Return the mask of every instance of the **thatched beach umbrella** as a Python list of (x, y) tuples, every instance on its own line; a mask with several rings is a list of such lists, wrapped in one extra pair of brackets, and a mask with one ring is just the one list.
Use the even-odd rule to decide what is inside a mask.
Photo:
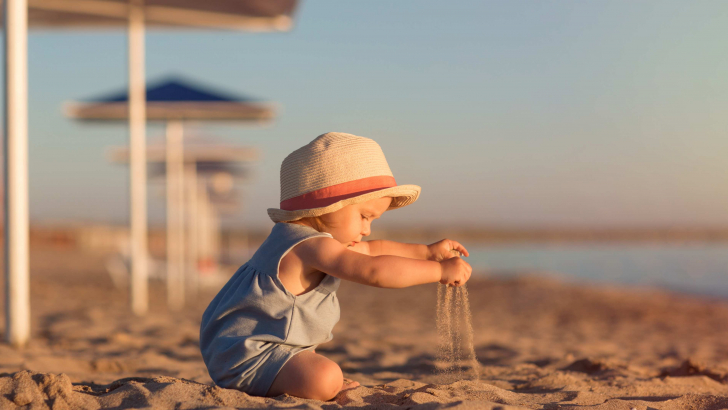
[[(167, 214), (167, 284), (168, 304), (171, 309), (178, 310), (184, 305), (185, 285), (184, 225), (185, 165), (194, 156), (207, 155), (219, 162), (232, 160), (250, 154), (234, 147), (227, 152), (219, 152), (224, 148), (196, 147), (194, 151), (185, 153), (183, 142), (183, 121), (265, 122), (271, 120), (274, 114), (272, 109), (269, 105), (256, 102), (248, 98), (221, 93), (177, 78), (171, 78), (147, 87), (147, 120), (152, 121), (162, 121), (167, 123), (166, 142), (162, 157), (159, 147), (148, 147), (146, 155), (149, 160), (158, 161), (163, 158), (166, 164)], [(128, 116), (128, 94), (123, 91), (82, 103), (68, 103), (65, 108), (67, 115), (78, 120), (95, 121), (113, 121), (126, 120)], [(187, 189), (197, 189), (197, 183)], [(198, 206), (196, 199), (191, 206)], [(192, 174), (190, 178), (197, 179)]]
[(6, 340), (16, 346), (24, 345), (29, 338), (30, 326), (28, 232), (27, 90), (27, 26), (44, 28), (109, 27), (127, 27), (129, 35), (129, 121), (131, 156), (131, 190), (132, 300), (132, 310), (137, 314), (143, 314), (147, 311), (146, 267), (147, 237), (144, 145), (145, 147), (144, 40), (145, 26), (170, 27), (188, 27), (260, 31), (286, 31), (292, 27), (292, 16), (298, 0), (24, 0), (4, 0), (5, 64), (5, 124), (6, 150), (4, 156), (6, 195), (5, 219), (6, 319)]

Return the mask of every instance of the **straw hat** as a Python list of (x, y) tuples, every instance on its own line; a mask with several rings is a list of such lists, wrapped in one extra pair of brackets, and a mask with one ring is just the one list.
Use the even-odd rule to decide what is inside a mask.
[(280, 208), (268, 208), (267, 213), (274, 222), (290, 222), (306, 217), (314, 217), (337, 211), (345, 206), (384, 197), (393, 197), (389, 210), (403, 207), (416, 201), (422, 189), (416, 185), (397, 185), (380, 146), (371, 139), (344, 133), (331, 132), (319, 136), (308, 144), (294, 151), (283, 160), (280, 177), (281, 187)]

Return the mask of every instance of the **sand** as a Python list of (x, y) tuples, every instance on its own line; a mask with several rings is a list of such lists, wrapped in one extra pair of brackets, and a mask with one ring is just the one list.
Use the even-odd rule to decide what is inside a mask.
[(439, 344), (437, 358), (443, 380), (478, 380), (480, 371), (474, 347), (474, 332), (472, 326), (472, 317), (467, 289), (467, 285), (452, 287), (438, 284), (437, 289), (436, 316), (436, 327), (438, 334)]
[(33, 341), (22, 351), (0, 344), (0, 408), (58, 409), (77, 408), (157, 408), (164, 409), (261, 408), (334, 409), (342, 407), (379, 409), (392, 408), (429, 409), (449, 408), (478, 409), (686, 409), (705, 410), (728, 409), (728, 301), (650, 290), (570, 284), (535, 274), (508, 278), (498, 277), (496, 272), (468, 283), (480, 380), (444, 381), (437, 362), (436, 288), (434, 284), (399, 290), (384, 290), (346, 283), (339, 290), (343, 318), (334, 330), (334, 340), (316, 349), (341, 365), (345, 376), (364, 384), (326, 403), (289, 397), (261, 398), (212, 386), (197, 348), (199, 317), (214, 293), (204, 293), (180, 314), (171, 314), (164, 308), (165, 295), (160, 283), (151, 283), (151, 314), (140, 320), (128, 314), (127, 294), (115, 290), (103, 269), (103, 257), (50, 249), (34, 249), (32, 256)]

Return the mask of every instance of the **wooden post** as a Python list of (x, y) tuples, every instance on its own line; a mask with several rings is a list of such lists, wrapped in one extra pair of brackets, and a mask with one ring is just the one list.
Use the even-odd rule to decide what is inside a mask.
[(209, 235), (210, 245), (210, 251), (212, 259), (214, 262), (216, 269), (219, 269), (220, 263), (220, 245), (221, 241), (220, 228), (220, 221), (219, 212), (211, 201), (208, 204), (209, 221), (210, 237)]
[(198, 242), (199, 234), (198, 211), (198, 187), (196, 161), (185, 162), (185, 193), (186, 199), (185, 212), (187, 216), (186, 221), (186, 234), (187, 252), (186, 250), (187, 262), (188, 287), (192, 296), (196, 296), (199, 286), (199, 276), (198, 265), (199, 259)]
[(202, 264), (202, 269), (201, 274), (206, 275), (210, 273), (208, 270), (212, 261), (210, 234), (211, 233), (210, 224), (210, 214), (209, 210), (210, 202), (209, 195), (207, 188), (203, 182), (198, 182), (197, 203), (197, 210), (198, 238), (197, 242), (199, 259)]
[(184, 162), (183, 129), (181, 121), (169, 121), (167, 125), (166, 140), (166, 166), (167, 220), (167, 299), (169, 310), (179, 310), (184, 307), (185, 299), (185, 254), (184, 227), (185, 223), (184, 204), (185, 200), (184, 191)]
[(28, 342), (30, 334), (30, 316), (28, 190), (28, 135), (27, 62), (27, 0), (6, 0), (4, 9), (5, 23), (5, 76), (4, 173), (5, 195), (4, 222), (6, 294), (6, 341), (19, 348)]
[(146, 109), (144, 47), (145, 40), (144, 15), (144, 0), (131, 0), (129, 4), (129, 62), (129, 117), (130, 151), (130, 233), (132, 266), (131, 273), (131, 304), (133, 313), (137, 315), (145, 315), (148, 309), (148, 271), (146, 171)]

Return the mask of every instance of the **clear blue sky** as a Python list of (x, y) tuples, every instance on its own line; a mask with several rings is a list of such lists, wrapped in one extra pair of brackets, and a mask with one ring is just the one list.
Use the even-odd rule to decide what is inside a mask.
[[(243, 209), (226, 224), (268, 226), (266, 209), (278, 204), (278, 170), (283, 157), (323, 132), (340, 131), (371, 137), (381, 144), (398, 182), (422, 185), (423, 191), (418, 203), (384, 215), (381, 223), (470, 224), (489, 226), (727, 226), (728, 219), (728, 1), (640, 1), (377, 1), (302, 1), (290, 33), (254, 34), (223, 32), (149, 32), (147, 38), (148, 80), (176, 73), (222, 89), (279, 103), (281, 115), (268, 127), (204, 126), (206, 130), (231, 141), (258, 146), (263, 154), (251, 183), (245, 186)], [(62, 101), (88, 97), (126, 86), (126, 38), (123, 31), (47, 32), (30, 35), (30, 192), (32, 221), (127, 221), (128, 209), (127, 168), (106, 162), (105, 148), (127, 143), (126, 126), (76, 124), (61, 115)], [(164, 207), (159, 183), (149, 190), (151, 220), (162, 221)], [(150, 127), (150, 139), (162, 129)]]

